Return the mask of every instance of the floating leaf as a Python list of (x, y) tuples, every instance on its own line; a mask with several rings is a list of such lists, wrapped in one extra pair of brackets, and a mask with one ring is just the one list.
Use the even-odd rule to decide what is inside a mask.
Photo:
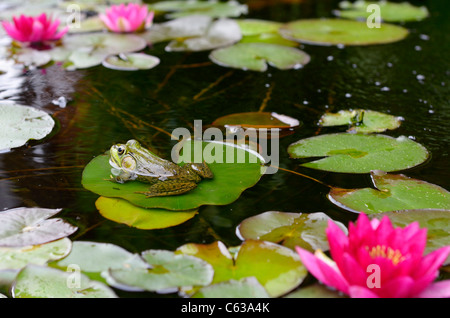
[(288, 40), (282, 37), (278, 32), (279, 29), (283, 24), (279, 22), (265, 20), (253, 19), (240, 19), (236, 20), (241, 30), (243, 37), (241, 43), (259, 42), (275, 44), (289, 46), (298, 46), (298, 43), (294, 41)]
[[(186, 254), (198, 257), (206, 261), (212, 265), (214, 269), (214, 273), (213, 284), (219, 283), (231, 280), (238, 280), (248, 277), (255, 277), (271, 297), (277, 297), (286, 293), (298, 286), (306, 276), (307, 272), (296, 253), (288, 248), (269, 242), (251, 240), (247, 240), (240, 245), (237, 252), (233, 257), (230, 253), (230, 250), (225, 247), (222, 242), (215, 242), (211, 244), (196, 244), (192, 243), (184, 245), (178, 248), (177, 251)], [(230, 297), (230, 295), (220, 295), (223, 297)]]
[(54, 120), (45, 112), (32, 107), (14, 104), (6, 102), (0, 102), (0, 151), (1, 151), (22, 146), (30, 139), (39, 140), (50, 134), (55, 124)]
[(239, 43), (228, 47), (214, 50), (209, 56), (212, 61), (218, 65), (246, 70), (258, 71), (263, 72), (267, 70), (267, 64), (282, 70), (293, 69), (298, 69), (302, 67), (310, 61), (309, 55), (298, 49), (281, 45), (266, 43)]
[[(270, 211), (247, 218), (242, 221), (237, 228), (237, 234), (242, 240), (251, 239), (274, 242), (293, 249), (298, 246), (308, 250), (313, 251), (320, 249), (324, 251), (329, 249), (328, 242), (325, 231), (328, 226), (328, 221), (331, 220), (327, 215), (321, 212), (313, 213), (293, 213)], [(345, 232), (347, 231), (346, 227), (339, 222), (333, 221)]]
[(392, 211), (415, 209), (450, 209), (450, 193), (441, 187), (421, 180), (410, 178), (402, 174), (398, 175), (390, 174), (380, 171), (372, 171), (371, 176), (375, 189), (371, 188), (357, 189), (346, 189), (334, 188), (329, 192), (328, 197), (333, 203), (347, 210), (355, 212), (364, 212), (369, 214)]
[(151, 229), (160, 229), (178, 225), (192, 218), (198, 213), (197, 210), (183, 211), (175, 211), (177, 212), (161, 209), (147, 209), (136, 206), (122, 199), (102, 197), (100, 197), (95, 204), (101, 215), (108, 219), (119, 223), (123, 223), (136, 228), (148, 230)]
[(142, 38), (133, 34), (94, 33), (89, 33), (85, 34), (78, 34), (67, 36), (63, 38), (63, 47), (55, 48), (51, 53), (55, 61), (68, 62), (72, 63), (72, 66), (78, 69), (89, 68), (101, 64), (106, 57), (122, 53), (128, 53), (138, 51), (144, 49), (147, 45), (146, 41)]
[(148, 208), (158, 208), (181, 211), (195, 209), (202, 205), (223, 205), (228, 204), (236, 200), (244, 190), (255, 185), (264, 172), (259, 157), (243, 149), (230, 144), (216, 143), (205, 143), (196, 142), (187, 144), (191, 147), (185, 145), (186, 157), (181, 158), (180, 164), (190, 161), (200, 162), (205, 159), (214, 175), (214, 179), (203, 179), (194, 190), (181, 195), (148, 198), (140, 192), (147, 191), (149, 185), (138, 181), (132, 181), (121, 184), (110, 181), (111, 169), (109, 162), (109, 156), (102, 155), (95, 158), (84, 168), (82, 179), (83, 186), (87, 189), (102, 196), (122, 198), (137, 206)]
[(316, 136), (301, 140), (289, 146), (288, 149), (291, 158), (306, 158), (323, 157), (325, 158), (302, 164), (302, 166), (310, 168), (328, 171), (346, 173), (368, 173), (372, 170), (395, 171), (411, 168), (424, 162), (428, 157), (428, 151), (421, 145), (404, 136), (394, 138), (383, 135), (371, 135), (343, 133)]
[(297, 127), (301, 124), (298, 120), (288, 116), (275, 113), (276, 112), (245, 112), (243, 113), (236, 113), (224, 116), (217, 119), (211, 124), (214, 126), (225, 126), (223, 127), (237, 126), (245, 128), (276, 128), (285, 129)]
[(63, 258), (71, 251), (72, 243), (67, 237), (59, 240), (52, 242), (46, 244), (14, 248), (4, 247), (0, 247), (0, 270), (9, 269), (18, 269), (22, 268), (28, 264), (44, 265), (49, 262)]
[(318, 283), (312, 285), (300, 288), (293, 292), (285, 296), (284, 298), (344, 298), (343, 294), (341, 294), (338, 292), (330, 289), (326, 286)]
[(136, 267), (131, 266), (126, 269), (112, 269), (108, 272), (114, 281), (112, 285), (121, 288), (124, 286), (130, 286), (134, 288), (139, 288), (143, 290), (154, 291), (162, 293), (175, 292), (181, 287), (200, 286), (208, 285), (212, 280), (214, 272), (211, 266), (206, 262), (194, 256), (175, 254), (174, 252), (162, 250), (147, 250), (142, 253), (142, 257), (148, 264), (148, 268)]
[(343, 18), (356, 19), (367, 19), (374, 13), (374, 9), (368, 10), (371, 6), (376, 5), (379, 9), (382, 21), (393, 22), (419, 21), (428, 17), (429, 13), (425, 6), (417, 7), (407, 2), (397, 3), (382, 1), (376, 2), (359, 0), (353, 3), (347, 1), (343, 1), (339, 3), (340, 10), (335, 10), (335, 14)]
[(170, 42), (166, 47), (166, 51), (199, 51), (215, 49), (220, 47), (227, 46), (239, 41), (242, 37), (240, 29), (236, 21), (229, 19), (220, 19), (213, 22), (206, 28), (205, 33), (200, 36), (191, 37), (182, 39), (176, 39)]
[(348, 125), (351, 127), (346, 131), (351, 132), (369, 133), (376, 132), (383, 132), (386, 130), (392, 130), (398, 128), (404, 118), (370, 110), (356, 109), (358, 110), (342, 110), (337, 113), (328, 113), (323, 115), (320, 119), (319, 124), (324, 127)]
[(223, 282), (207, 286), (202, 288), (190, 298), (270, 298), (267, 292), (257, 279), (253, 277), (248, 277), (238, 280), (230, 280)]
[(18, 247), (42, 244), (68, 236), (75, 232), (77, 228), (59, 218), (48, 219), (61, 211), (60, 209), (26, 208), (16, 208), (0, 212), (0, 246), (5, 247)]
[(193, 15), (199, 15), (197, 14), (205, 15), (216, 18), (225, 17), (237, 17), (248, 12), (247, 6), (233, 0), (224, 2), (220, 2), (216, 0), (203, 1), (192, 0), (188, 1), (161, 1), (149, 5), (149, 9), (151, 10), (167, 12), (173, 12), (165, 16), (170, 19)]
[[(419, 210), (410, 210), (386, 212), (372, 215), (371, 217), (379, 219), (387, 215), (394, 226), (406, 227), (408, 225), (414, 222), (418, 222), (421, 228), (427, 228), (427, 244), (425, 250), (425, 255), (439, 248), (450, 245), (450, 209), (445, 210), (433, 209), (423, 209)], [(450, 257), (449, 255), (444, 265), (450, 264)], [(449, 207), (450, 203), (446, 206)], [(449, 194), (447, 194), (448, 199)]]
[(106, 30), (105, 24), (103, 22), (99, 17), (98, 15), (96, 16), (90, 17), (82, 20), (77, 24), (69, 25), (69, 33), (77, 33), (92, 32), (96, 32)]
[(287, 39), (310, 44), (325, 45), (369, 45), (390, 43), (399, 41), (405, 38), (409, 34), (408, 30), (402, 27), (385, 23), (381, 24), (380, 28), (369, 28), (365, 22), (337, 19), (306, 19), (289, 22), (280, 28), (280, 34)]
[(150, 45), (171, 40), (178, 38), (185, 38), (200, 37), (205, 35), (213, 20), (211, 17), (200, 15), (192, 15), (183, 17), (162, 23), (156, 23), (148, 30), (139, 35), (146, 40)]
[(12, 289), (12, 294), (14, 298), (116, 298), (114, 291), (104, 284), (95, 280), (91, 280), (81, 273), (64, 272), (54, 268), (29, 265), (19, 272)]
[(160, 59), (154, 56), (142, 53), (129, 53), (127, 54), (122, 54), (109, 56), (103, 60), (102, 65), (105, 67), (112, 69), (124, 71), (128, 71), (147, 70), (155, 67), (160, 63)]

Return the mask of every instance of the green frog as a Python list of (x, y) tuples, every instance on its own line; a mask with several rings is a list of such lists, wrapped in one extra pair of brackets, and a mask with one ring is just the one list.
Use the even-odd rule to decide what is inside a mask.
[(155, 155), (148, 150), (141, 146), (139, 142), (135, 140), (130, 140), (125, 144), (117, 144), (112, 146), (110, 150), (110, 164), (113, 168), (111, 170), (113, 176), (113, 180), (119, 183), (123, 183), (130, 180), (136, 180), (150, 184), (148, 191), (140, 192), (149, 197), (177, 195), (185, 193), (194, 189), (203, 178), (209, 179), (213, 178), (213, 174), (209, 167), (205, 162), (201, 163), (187, 163), (182, 166), (161, 158)]

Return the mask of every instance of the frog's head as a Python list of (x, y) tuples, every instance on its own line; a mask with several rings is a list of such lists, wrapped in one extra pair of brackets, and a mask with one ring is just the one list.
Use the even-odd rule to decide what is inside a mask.
[(135, 154), (133, 150), (134, 150), (140, 147), (140, 145), (136, 140), (131, 140), (124, 144), (117, 144), (112, 146), (110, 150), (110, 159), (109, 161), (111, 166), (117, 169), (123, 169), (129, 171), (133, 171), (136, 167), (136, 158), (134, 158)]

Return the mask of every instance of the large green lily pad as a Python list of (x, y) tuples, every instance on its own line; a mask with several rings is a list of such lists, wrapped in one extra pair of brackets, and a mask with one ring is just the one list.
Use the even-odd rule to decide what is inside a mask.
[(342, 133), (315, 136), (301, 140), (290, 145), (287, 150), (292, 158), (311, 158), (324, 157), (301, 165), (310, 168), (328, 171), (346, 173), (368, 173), (372, 170), (382, 170), (388, 172), (401, 170), (411, 168), (422, 163), (428, 158), (429, 154), (425, 147), (414, 141), (408, 138), (403, 136), (396, 138), (384, 135), (374, 135)]
[(266, 43), (238, 43), (229, 47), (213, 50), (209, 56), (212, 61), (217, 64), (226, 67), (236, 68), (244, 70), (248, 70), (264, 72), (268, 68), (267, 64), (282, 70), (293, 69), (298, 69), (309, 63), (310, 57), (308, 54), (296, 48), (276, 44)]
[(319, 121), (319, 124), (324, 127), (349, 125), (348, 132), (356, 132), (365, 133), (382, 132), (395, 129), (400, 126), (403, 119), (402, 117), (386, 114), (370, 110), (357, 109), (355, 110), (342, 110), (336, 113), (327, 113), (322, 116)]
[(268, 298), (269, 296), (267, 292), (257, 279), (253, 277), (248, 277), (238, 280), (230, 280), (223, 282), (203, 287), (190, 298)]
[(0, 102), (0, 151), (1, 151), (22, 146), (30, 139), (38, 140), (42, 139), (52, 132), (55, 123), (51, 116), (45, 112), (32, 107), (5, 102)]
[(371, 176), (375, 188), (351, 189), (346, 189), (334, 188), (329, 192), (328, 197), (333, 203), (347, 210), (355, 212), (363, 212), (367, 214), (371, 214), (390, 211), (394, 211), (416, 209), (450, 209), (450, 193), (441, 187), (421, 180), (410, 178), (402, 174), (398, 175), (390, 174), (380, 171), (372, 171)]
[(88, 278), (84, 274), (75, 272), (66, 272), (53, 268), (33, 265), (29, 265), (20, 271), (16, 279), (12, 289), (12, 294), (14, 298), (115, 298), (117, 297), (113, 290), (103, 283)]
[[(233, 255), (230, 252), (220, 241), (209, 244), (196, 244), (192, 243), (184, 245), (178, 248), (177, 251), (184, 254), (196, 256), (206, 261), (212, 265), (214, 269), (214, 277), (212, 283), (214, 284), (232, 280), (239, 280), (248, 277), (255, 277), (271, 297), (278, 297), (288, 292), (298, 286), (306, 276), (307, 272), (296, 253), (290, 249), (270, 242), (259, 241), (255, 240), (247, 240), (240, 245), (237, 252)], [(220, 295), (223, 297), (231, 297), (226, 295)]]
[(286, 39), (281, 36), (278, 31), (283, 24), (280, 22), (266, 20), (254, 19), (240, 19), (236, 20), (241, 30), (243, 37), (240, 43), (258, 42), (269, 43), (296, 47), (294, 46), (299, 46), (297, 42)]
[(60, 212), (60, 209), (26, 208), (15, 208), (0, 213), (0, 247), (18, 247), (43, 244), (71, 235), (78, 229), (60, 218), (49, 218)]
[[(328, 242), (325, 231), (328, 226), (328, 221), (331, 220), (327, 215), (321, 212), (311, 213), (292, 213), (272, 211), (268, 211), (248, 218), (242, 221), (237, 228), (237, 234), (242, 240), (253, 239), (273, 242), (294, 249), (298, 246), (311, 251), (319, 249), (325, 251), (329, 249)], [(344, 232), (348, 231), (342, 223), (334, 221)]]
[(289, 22), (280, 28), (280, 34), (288, 39), (309, 44), (324, 45), (370, 45), (390, 43), (399, 41), (405, 38), (409, 34), (408, 30), (402, 27), (390, 24), (382, 23), (380, 28), (369, 28), (365, 22), (340, 19), (306, 19)]
[(428, 17), (429, 13), (425, 6), (417, 7), (407, 2), (397, 3), (385, 1), (367, 1), (359, 0), (352, 3), (348, 1), (343, 1), (339, 3), (340, 10), (334, 10), (335, 14), (343, 18), (356, 19), (366, 19), (371, 15), (375, 13), (373, 9), (368, 11), (368, 7), (374, 5), (378, 6), (382, 21), (393, 22), (419, 21)]
[(177, 254), (173, 252), (164, 250), (147, 250), (142, 253), (142, 258), (148, 263), (148, 268), (136, 267), (131, 266), (125, 269), (110, 269), (109, 274), (113, 281), (111, 285), (121, 288), (127, 289), (127, 285), (133, 288), (139, 288), (143, 290), (156, 291), (161, 293), (176, 292), (179, 288), (195, 286), (204, 286), (209, 284), (212, 280), (214, 273), (212, 266), (199, 258), (188, 255)]
[(123, 199), (116, 198), (99, 197), (95, 204), (101, 215), (110, 220), (121, 223), (140, 229), (148, 230), (165, 228), (175, 226), (185, 222), (195, 216), (198, 212), (196, 209), (187, 211), (176, 211), (176, 212), (163, 209), (149, 209), (136, 206)]
[[(450, 209), (445, 210), (433, 209), (421, 209), (419, 210), (410, 210), (386, 212), (372, 215), (370, 217), (380, 219), (384, 216), (388, 216), (394, 226), (404, 227), (414, 222), (418, 222), (421, 228), (427, 228), (427, 244), (425, 249), (425, 253), (429, 253), (441, 247), (450, 245)], [(444, 265), (450, 264), (450, 257), (449, 255)]]
[(72, 243), (68, 238), (63, 238), (52, 242), (40, 245), (13, 248), (7, 247), (0, 247), (0, 270), (9, 269), (18, 269), (22, 268), (28, 264), (43, 265), (51, 261), (55, 261), (64, 257), (71, 251)]
[[(186, 152), (194, 155), (182, 158), (181, 164), (190, 161), (201, 162), (201, 156), (203, 152), (203, 158), (208, 164), (214, 175), (213, 179), (202, 180), (194, 190), (181, 195), (147, 198), (144, 194), (136, 192), (147, 191), (149, 185), (138, 181), (131, 181), (121, 184), (109, 181), (111, 174), (111, 168), (108, 155), (101, 155), (95, 158), (85, 167), (82, 177), (82, 184), (87, 189), (102, 196), (122, 198), (135, 205), (146, 208), (160, 208), (170, 210), (184, 211), (197, 208), (202, 205), (226, 205), (236, 200), (244, 190), (255, 185), (261, 177), (264, 170), (258, 157), (242, 148), (236, 147), (230, 144), (214, 143), (205, 143), (195, 142)], [(200, 161), (196, 160), (198, 155)], [(218, 153), (223, 152), (219, 155), (214, 155)]]

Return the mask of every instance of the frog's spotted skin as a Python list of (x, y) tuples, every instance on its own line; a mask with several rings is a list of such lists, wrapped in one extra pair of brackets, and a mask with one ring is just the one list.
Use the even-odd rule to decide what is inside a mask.
[(112, 167), (113, 180), (120, 183), (123, 183), (130, 180), (136, 180), (150, 184), (148, 191), (138, 193), (144, 193), (148, 197), (175, 195), (183, 194), (196, 188), (198, 183), (204, 178), (213, 178), (213, 174), (206, 163), (187, 163), (181, 166), (161, 158), (153, 154), (148, 150), (144, 148), (135, 140), (130, 140), (125, 144), (121, 144), (113, 145), (110, 150), (110, 163)]

